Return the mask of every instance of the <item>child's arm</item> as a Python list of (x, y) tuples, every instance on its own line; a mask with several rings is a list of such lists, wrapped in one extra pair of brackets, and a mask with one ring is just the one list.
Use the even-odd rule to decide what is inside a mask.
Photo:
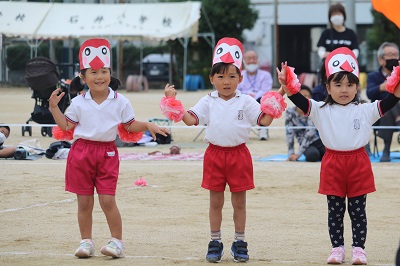
[(400, 99), (400, 67), (398, 66), (393, 69), (393, 70), (391, 74), (387, 79), (386, 85), (386, 89), (389, 93), (384, 99), (380, 101), (380, 107), (383, 114), (384, 114), (396, 105)]
[(62, 88), (57, 88), (57, 89), (53, 91), (49, 99), (49, 108), (57, 125), (58, 125), (61, 130), (65, 131), (73, 129), (76, 125), (72, 123), (67, 120), (65, 116), (61, 111), (58, 106), (58, 104), (62, 98), (65, 94), (65, 92), (60, 93), (61, 89)]
[[(288, 71), (292, 71), (288, 69), (287, 62), (283, 63), (281, 63), (281, 72), (278, 67), (276, 69), (279, 83), (281, 84), (281, 88), (280, 89), (284, 90), (290, 100), (305, 113), (307, 113), (309, 109), (309, 100), (306, 98), (300, 93), (298, 93), (297, 89), (293, 88), (294, 89), (289, 89), (287, 85), (289, 85), (287, 83)], [(296, 91), (297, 91), (296, 93), (292, 93)]]
[[(196, 118), (188, 112), (183, 110), (185, 109), (184, 108), (181, 102), (175, 99), (177, 92), (174, 87), (174, 85), (170, 85), (167, 83), (164, 90), (165, 98), (162, 99), (161, 104), (161, 108), (163, 112), (163, 114), (167, 116), (167, 118), (176, 121), (174, 122), (178, 122), (182, 120), (187, 126), (195, 125), (197, 122)], [(171, 101), (169, 102), (162, 102), (164, 101)]]
[(166, 135), (171, 133), (170, 132), (167, 128), (161, 128), (154, 124), (150, 122), (146, 122), (136, 121), (136, 120), (129, 125), (124, 126), (127, 131), (130, 132), (142, 132), (148, 130), (152, 136), (155, 141), (156, 139), (156, 135), (157, 133), (162, 135), (164, 136), (168, 136)]

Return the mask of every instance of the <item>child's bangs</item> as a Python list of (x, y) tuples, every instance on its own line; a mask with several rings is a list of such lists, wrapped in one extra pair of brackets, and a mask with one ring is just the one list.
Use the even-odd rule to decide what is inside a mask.
[(343, 71), (341, 72), (335, 73), (331, 79), (331, 80), (335, 82), (339, 82), (343, 80), (346, 75), (347, 77), (347, 78), (350, 83), (359, 84), (359, 79), (353, 74), (349, 72)]

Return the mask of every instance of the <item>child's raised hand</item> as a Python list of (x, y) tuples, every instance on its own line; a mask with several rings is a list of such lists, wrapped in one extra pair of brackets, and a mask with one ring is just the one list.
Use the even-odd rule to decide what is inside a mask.
[(57, 108), (60, 101), (65, 94), (65, 92), (61, 92), (60, 94), (61, 88), (56, 88), (58, 89), (54, 90), (50, 96), (49, 101), (49, 107), (52, 108)]
[(280, 71), (278, 67), (276, 68), (278, 80), (281, 85), (284, 86), (286, 85), (286, 74), (287, 62), (282, 62), (281, 65), (281, 69)]
[(177, 91), (175, 90), (174, 85), (171, 85), (167, 83), (164, 90), (164, 93), (166, 97), (171, 97), (169, 96), (175, 97), (177, 95)]

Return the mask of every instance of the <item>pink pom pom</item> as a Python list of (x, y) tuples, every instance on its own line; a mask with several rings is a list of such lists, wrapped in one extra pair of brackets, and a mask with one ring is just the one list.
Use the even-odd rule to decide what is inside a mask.
[(143, 133), (144, 132), (128, 132), (125, 128), (123, 124), (119, 124), (118, 127), (118, 134), (121, 141), (126, 142), (133, 142), (135, 143), (142, 139)]
[(182, 104), (179, 100), (176, 100), (174, 96), (169, 96), (167, 97), (163, 97), (160, 102), (160, 108), (163, 115), (169, 119), (174, 121), (175, 123), (181, 121), (184, 115), (184, 108)]
[(396, 87), (400, 81), (400, 66), (395, 66), (390, 76), (387, 78), (386, 89), (388, 92), (393, 94)]
[(293, 94), (297, 94), (300, 90), (301, 85), (298, 79), (296, 74), (294, 72), (294, 68), (288, 66), (286, 69), (286, 87), (288, 88), (289, 92)]
[(63, 131), (59, 126), (54, 126), (52, 129), (52, 134), (55, 139), (63, 141), (68, 141), (73, 139), (74, 129), (76, 128), (74, 128), (70, 130)]
[(147, 186), (147, 184), (146, 180), (141, 177), (135, 181), (134, 184), (135, 186), (139, 187), (143, 187)]
[(278, 118), (280, 117), (287, 106), (282, 95), (277, 92), (273, 91), (268, 91), (270, 92), (265, 93), (261, 100), (261, 111), (266, 114), (269, 115), (274, 118)]

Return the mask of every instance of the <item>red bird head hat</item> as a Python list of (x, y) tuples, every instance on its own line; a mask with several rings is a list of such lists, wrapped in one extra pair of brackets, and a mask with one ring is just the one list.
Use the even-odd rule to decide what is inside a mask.
[(93, 70), (97, 70), (101, 68), (110, 68), (111, 62), (111, 54), (110, 45), (107, 39), (95, 38), (91, 39), (85, 41), (81, 46), (79, 52), (80, 70), (88, 68), (92, 68)]
[(350, 49), (345, 47), (341, 47), (336, 49), (329, 53), (325, 61), (326, 74), (327, 78), (333, 74), (338, 72), (345, 71), (349, 72), (353, 74), (359, 79), (359, 68), (356, 56), (354, 54)]
[(225, 38), (220, 39), (217, 44), (214, 50), (213, 61), (212, 65), (222, 62), (225, 63), (230, 63), (234, 65), (239, 69), (242, 70), (242, 65), (244, 50), (244, 48), (241, 42), (235, 38), (223, 37)]

